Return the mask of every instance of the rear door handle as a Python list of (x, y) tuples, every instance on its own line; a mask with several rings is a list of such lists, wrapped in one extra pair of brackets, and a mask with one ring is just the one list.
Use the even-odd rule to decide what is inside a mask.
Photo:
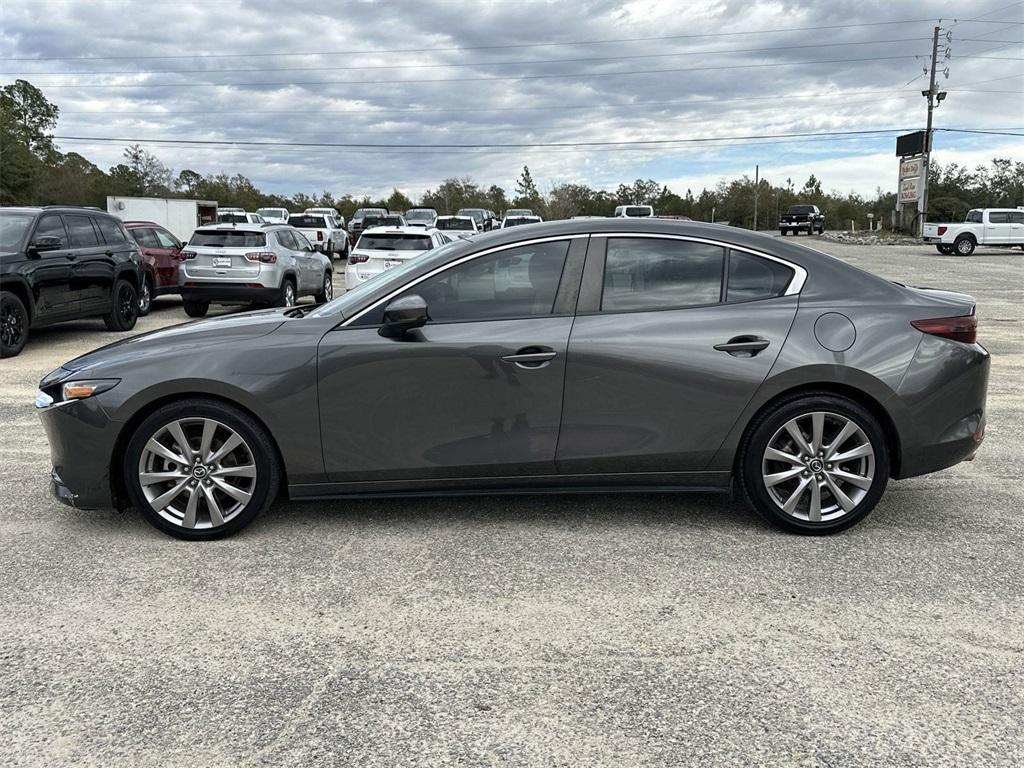
[(535, 347), (529, 347), (519, 350), (514, 354), (502, 356), (502, 361), (514, 364), (521, 368), (528, 369), (535, 369), (544, 367), (553, 359), (558, 355), (555, 351), (547, 348)]
[(70, 252), (66, 253), (66, 258), (73, 261), (73, 260), (77, 259), (78, 254), (75, 252)]
[(752, 356), (768, 347), (770, 343), (768, 340), (754, 336), (737, 336), (722, 344), (715, 345), (713, 349), (738, 356)]

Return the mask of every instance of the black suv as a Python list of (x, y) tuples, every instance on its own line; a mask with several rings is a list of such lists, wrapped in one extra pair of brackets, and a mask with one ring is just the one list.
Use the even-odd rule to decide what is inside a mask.
[(98, 210), (66, 207), (0, 208), (0, 356), (7, 358), (19, 354), (27, 340), (29, 329), (63, 321), (102, 316), (108, 330), (127, 331), (135, 326), (139, 311), (138, 292), (142, 277), (141, 254), (119, 219)]

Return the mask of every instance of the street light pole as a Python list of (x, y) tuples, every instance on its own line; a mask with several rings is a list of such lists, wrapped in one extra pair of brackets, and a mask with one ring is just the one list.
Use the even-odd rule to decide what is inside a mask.
[(923, 187), (920, 202), (919, 215), (920, 213), (919, 233), (923, 231), (923, 225), (927, 216), (928, 194), (928, 177), (930, 169), (930, 158), (932, 147), (933, 125), (933, 111), (935, 106), (936, 86), (935, 88), (938, 45), (940, 26), (935, 26), (933, 33), (933, 43), (931, 61), (929, 89), (926, 94), (927, 100), (927, 117), (924, 160), (923, 165)]

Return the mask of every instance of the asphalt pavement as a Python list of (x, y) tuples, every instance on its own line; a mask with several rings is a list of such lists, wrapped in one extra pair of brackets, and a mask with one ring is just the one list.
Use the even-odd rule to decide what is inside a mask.
[[(780, 534), (724, 495), (557, 496), (279, 503), (239, 536), (202, 545), (169, 539), (131, 513), (74, 511), (49, 498), (48, 448), (32, 403), (38, 378), (70, 357), (119, 337), (94, 320), (36, 332), (21, 357), (0, 362), (0, 764), (7, 766), (499, 765), (504, 766), (789, 765), (812, 766), (1021, 765), (1024, 761), (1024, 552), (1021, 436), (1024, 432), (1024, 252), (981, 248), (971, 259), (940, 255), (922, 246), (866, 247), (803, 238), (804, 242), (900, 282), (965, 291), (977, 297), (981, 341), (993, 354), (987, 437), (976, 460), (930, 476), (892, 483), (876, 510), (857, 527), (827, 539)], [(136, 327), (139, 332), (186, 320), (178, 299), (167, 297)]]

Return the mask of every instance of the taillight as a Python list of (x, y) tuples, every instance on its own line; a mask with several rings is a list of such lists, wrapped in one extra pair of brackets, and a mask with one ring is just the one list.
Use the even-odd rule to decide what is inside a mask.
[(975, 343), (977, 336), (977, 319), (975, 315), (917, 320), (911, 322), (912, 326), (924, 333), (966, 343)]
[(353, 265), (367, 262), (369, 257), (367, 255), (363, 255), (351, 254), (348, 258), (348, 264)]
[(277, 262), (277, 255), (272, 252), (250, 252), (245, 254), (245, 257), (247, 261), (272, 264)]
[(944, 235), (948, 228), (945, 226), (939, 226), (937, 229), (937, 234), (940, 236)]
[(183, 251), (179, 253), (179, 257), (182, 261), (187, 260), (195, 259), (197, 255), (197, 252), (187, 251)]
[(319, 241), (323, 241), (324, 237), (323, 232), (318, 230), (317, 233), (317, 240)]

